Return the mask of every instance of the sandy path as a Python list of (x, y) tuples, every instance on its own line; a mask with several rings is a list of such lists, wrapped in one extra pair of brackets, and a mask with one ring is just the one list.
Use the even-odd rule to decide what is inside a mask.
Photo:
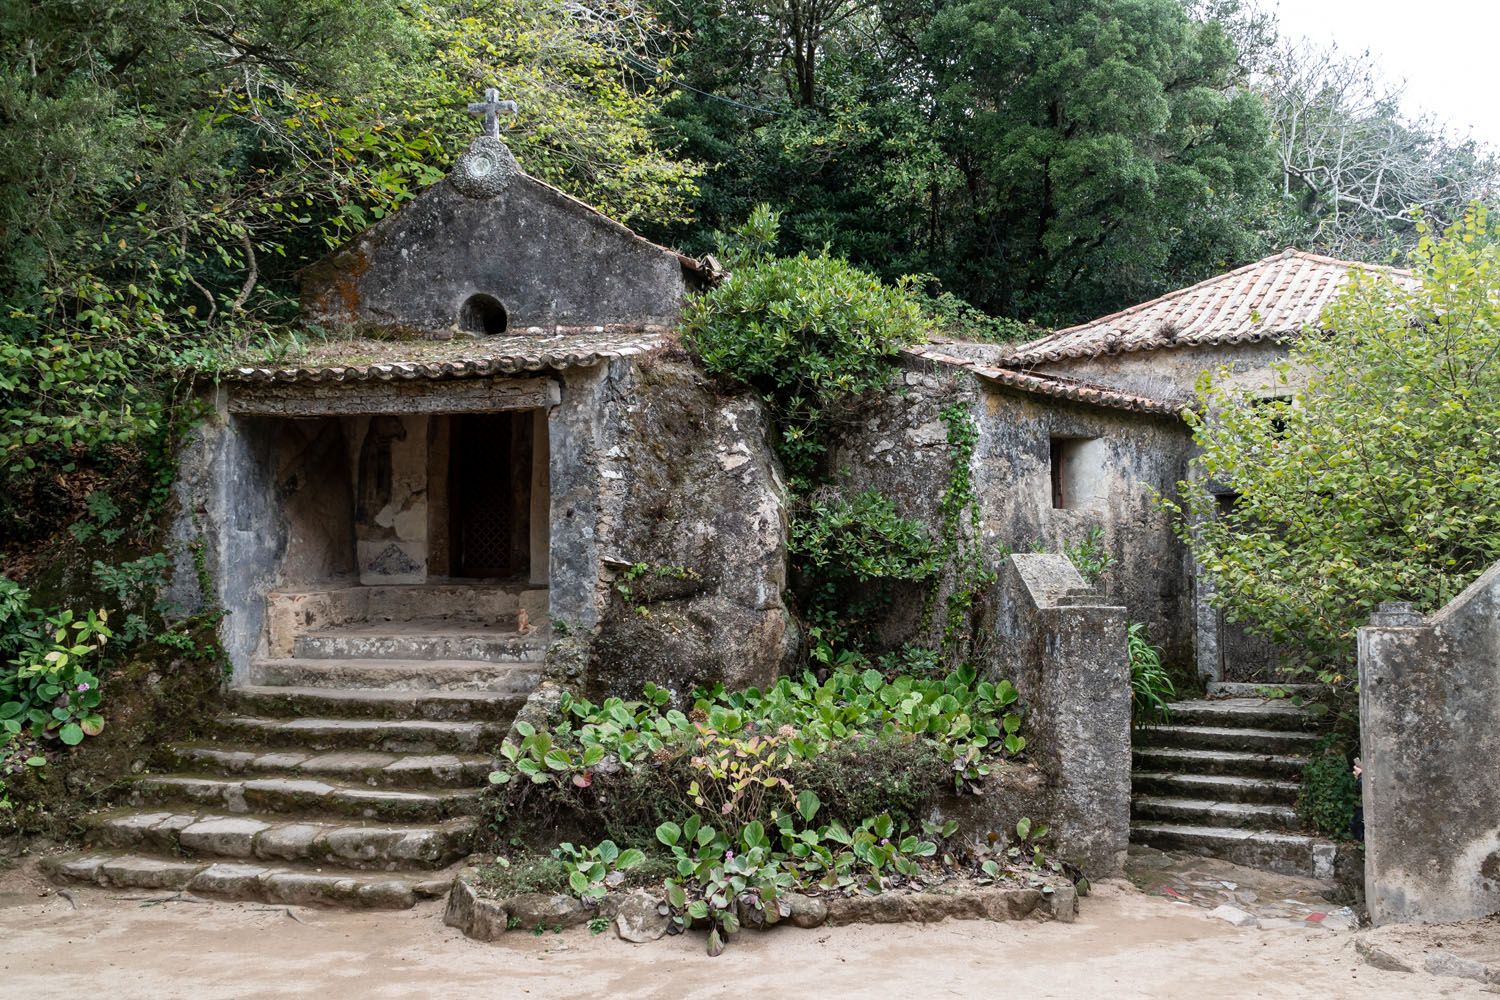
[(442, 925), (439, 904), (389, 914), (296, 909), (300, 921), (260, 904), (181, 903), (147, 906), (97, 890), (73, 889), (79, 910), (47, 890), (26, 871), (0, 874), (0, 996), (26, 998), (294, 998), (379, 1000), (383, 998), (642, 997), (777, 996), (845, 998), (887, 997), (1084, 998), (1095, 1000), (1138, 998), (1317, 998), (1496, 997), (1473, 982), (1375, 970), (1355, 955), (1353, 934), (1301, 929), (1236, 929), (1191, 906), (1143, 894), (1122, 881), (1099, 886), (1074, 924), (952, 922), (933, 926), (868, 926), (740, 934), (722, 958), (708, 959), (698, 934), (636, 947), (583, 929), (538, 937), (519, 931), (496, 945), (472, 942)]

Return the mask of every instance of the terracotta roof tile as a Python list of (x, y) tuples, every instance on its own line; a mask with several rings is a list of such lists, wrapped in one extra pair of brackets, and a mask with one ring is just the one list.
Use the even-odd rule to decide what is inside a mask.
[(314, 383), (466, 378), (591, 366), (611, 359), (643, 354), (666, 345), (671, 337), (665, 328), (653, 327), (535, 328), (519, 335), (439, 341), (346, 340), (315, 347), (294, 366), (234, 366), (217, 374), (221, 381), (236, 382)]
[(1114, 409), (1178, 417), (1185, 408), (1184, 404), (1145, 397), (1094, 383), (1066, 377), (993, 366), (983, 362), (951, 355), (929, 346), (914, 346), (903, 349), (906, 355), (930, 362), (968, 370), (990, 382), (1027, 393)]
[(1410, 271), (1336, 259), (1290, 249), (1273, 256), (1129, 308), (1012, 348), (1000, 357), (1000, 363), (1012, 368), (1054, 361), (1174, 347), (1236, 344), (1285, 339), (1317, 321), (1323, 309), (1356, 269), (1381, 273), (1405, 281), (1413, 280)]

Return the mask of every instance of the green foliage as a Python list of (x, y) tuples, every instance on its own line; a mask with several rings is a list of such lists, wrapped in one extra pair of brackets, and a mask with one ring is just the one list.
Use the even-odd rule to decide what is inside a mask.
[(593, 848), (578, 846), (564, 842), (552, 851), (552, 856), (562, 863), (569, 889), (583, 900), (596, 900), (606, 895), (610, 887), (624, 883), (624, 874), (647, 860), (641, 850), (633, 848), (622, 851), (612, 841), (604, 840)]
[[(1500, 368), (1500, 269), (1493, 226), (1483, 209), (1474, 208), (1439, 241), (1426, 234), (1418, 253), (1415, 288), (1376, 271), (1357, 275), (1324, 312), (1319, 331), (1305, 332), (1277, 372), (1269, 400), (1237, 387), (1220, 375), (1201, 384), (1202, 415), (1191, 417), (1205, 477), (1178, 485), (1183, 501), (1178, 532), (1215, 584), (1216, 598), (1226, 617), (1267, 638), (1298, 648), (1326, 681), (1341, 681), (1353, 657), (1354, 632), (1382, 600), (1408, 599), (1426, 613), (1443, 606), (1500, 556)], [(1231, 510), (1220, 513), (1205, 483), (1228, 483), (1239, 495)]]
[[(666, 581), (700, 581), (702, 576), (687, 567), (669, 564), (634, 563), (617, 575), (613, 584), (616, 591), (626, 602), (647, 601), (651, 599), (650, 591), (655, 588), (651, 585)], [(638, 595), (637, 590), (645, 591)]]
[(667, 900), (679, 927), (695, 922), (709, 926), (708, 953), (717, 956), (740, 927), (741, 913), (751, 913), (758, 924), (773, 924), (791, 913), (783, 898), (791, 891), (812, 886), (827, 890), (849, 890), (857, 887), (876, 894), (896, 882), (921, 876), (920, 860), (936, 856), (937, 844), (910, 834), (902, 837), (889, 814), (869, 818), (850, 831), (837, 821), (811, 827), (820, 805), (815, 795), (803, 795), (795, 812), (780, 813), (771, 827), (755, 820), (739, 828), (737, 833), (723, 833), (694, 814), (683, 823), (666, 822), (657, 828), (656, 837), (673, 855), (681, 881), (667, 880)]
[(463, 107), (488, 84), (521, 104), (506, 137), (527, 170), (623, 217), (682, 218), (697, 168), (659, 152), (648, 121), (665, 96), (633, 71), (656, 66), (669, 43), (645, 10), (557, 0), (489, 0), (460, 4), (371, 0), (228, 0), (213, 4), (123, 0), (115, 3), (9, 5), (0, 22), (0, 174), (8, 180), (0, 194), (0, 302), (0, 474), (15, 477), (46, 463), (61, 465), (166, 431), (175, 409), (165, 375), (178, 365), (211, 367), (229, 346), (260, 338), (295, 312), (294, 271), (436, 182), (476, 129)]
[(945, 425), (950, 462), (950, 478), (940, 499), (939, 509), (942, 519), (941, 564), (953, 567), (953, 576), (947, 596), (942, 641), (943, 650), (952, 659), (959, 659), (972, 641), (973, 623), (970, 619), (976, 603), (997, 577), (986, 562), (981, 543), (981, 513), (972, 482), (973, 454), (978, 441), (978, 427), (967, 405), (955, 404), (943, 409), (940, 415)]
[(932, 585), (944, 563), (939, 548), (920, 523), (897, 515), (894, 503), (873, 489), (850, 498), (813, 499), (793, 518), (788, 548), (808, 621), (812, 660), (820, 663), (854, 666), (864, 663), (865, 638), (873, 621), (890, 607), (898, 584)]
[(55, 738), (70, 747), (103, 730), (104, 720), (97, 710), (101, 701), (100, 680), (87, 666), (111, 637), (106, 613), (90, 611), (80, 620), (70, 610), (49, 614), (31, 606), (29, 593), (4, 577), (0, 577), (0, 653), (10, 658), (0, 673), (0, 729), (11, 736), (25, 732), (34, 738)]
[(898, 516), (892, 501), (871, 489), (850, 499), (814, 500), (793, 525), (788, 548), (804, 571), (835, 585), (881, 581), (927, 582), (941, 569), (936, 545), (919, 523)]
[(1301, 788), (1297, 805), (1299, 814), (1321, 834), (1340, 839), (1348, 839), (1355, 808), (1360, 804), (1360, 792), (1347, 755), (1341, 749), (1330, 747), (1315, 755), (1303, 769)]
[(1079, 542), (1064, 546), (1063, 552), (1089, 585), (1094, 585), (1115, 564), (1115, 559), (1105, 546), (1103, 527), (1095, 524)]
[(1146, 624), (1138, 622), (1127, 626), (1127, 649), (1130, 672), (1132, 699), (1132, 720), (1137, 727), (1170, 723), (1169, 703), (1176, 698), (1176, 686), (1162, 662), (1161, 649), (1150, 642)]
[[(940, 291), (935, 294), (927, 293), (921, 295), (918, 301), (931, 326), (948, 337), (963, 341), (990, 343), (1017, 343), (1039, 338), (1050, 332), (1046, 328), (1012, 318), (990, 315), (949, 291)], [(909, 287), (941, 284), (934, 275), (904, 275), (902, 281)]]
[[(669, 707), (670, 693), (648, 684), (642, 701), (626, 702), (614, 697), (598, 705), (563, 694), (563, 721), (543, 731), (522, 720), (515, 725), (520, 742), (508, 740), (500, 746), (504, 764), (490, 776), (493, 784), (510, 786), (518, 799), (529, 784), (584, 795), (602, 773), (669, 770), (682, 779), (672, 791), (657, 791), (658, 798), (675, 796), (683, 810), (699, 810), (741, 821), (768, 820), (795, 801), (800, 790), (829, 789), (831, 775), (858, 773), (840, 768), (840, 759), (889, 754), (891, 761), (870, 789), (832, 794), (859, 811), (869, 804), (863, 793), (886, 787), (898, 806), (927, 800), (933, 794), (925, 776), (940, 774), (958, 790), (973, 789), (996, 762), (1026, 750), (1016, 689), (1008, 682), (979, 681), (967, 666), (942, 678), (886, 677), (877, 670), (836, 669), (821, 683), (809, 674), (798, 680), (783, 678), (767, 690), (724, 691), (721, 686), (698, 692), (690, 715)], [(904, 777), (890, 771), (900, 759), (922, 766)]]
[[(791, 476), (805, 485), (813, 480), (824, 452), (825, 422), (833, 405), (886, 383), (891, 361), (903, 345), (923, 338), (926, 327), (919, 308), (911, 297), (834, 256), (801, 254), (787, 259), (749, 251), (736, 259), (734, 274), (712, 291), (687, 301), (681, 327), (686, 342), (708, 371), (752, 388), (769, 404), (780, 428), (779, 452)], [(765, 221), (751, 224), (767, 229)]]
[[(845, 4), (833, 16), (816, 0), (683, 0), (667, 14), (690, 38), (673, 71), (691, 87), (737, 100), (748, 108), (685, 92), (663, 110), (663, 123), (685, 155), (713, 166), (702, 180), (695, 216), (721, 228), (767, 198), (784, 207), (784, 244), (794, 252), (826, 248), (891, 280), (913, 272), (938, 275), (942, 287), (992, 315), (1057, 322), (1087, 319), (1200, 278), (1264, 251), (1263, 219), (1278, 175), (1260, 95), (1247, 90), (1239, 56), (1221, 24), (1191, 16), (1179, 0), (967, 0), (938, 4), (882, 3), (878, 12)], [(701, 233), (680, 226), (670, 238), (702, 246)], [(797, 43), (810, 31), (819, 37), (813, 48)]]

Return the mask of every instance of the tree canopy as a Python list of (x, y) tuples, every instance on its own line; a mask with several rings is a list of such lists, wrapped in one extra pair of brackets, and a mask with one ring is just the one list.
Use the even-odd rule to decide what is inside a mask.
[(438, 179), (475, 129), (464, 108), (484, 86), (495, 85), (522, 105), (507, 136), (524, 168), (626, 218), (683, 218), (696, 167), (660, 151), (647, 124), (666, 96), (626, 66), (627, 56), (646, 67), (660, 30), (644, 8), (547, 0), (396, 3), (389, 0), (121, 0), (6, 6), (0, 20), (0, 209), (0, 293), (7, 307), (0, 326), (0, 468), (22, 470), (49, 456), (60, 461), (76, 448), (127, 439), (156, 428), (162, 399), (148, 389), (166, 367), (294, 316), (292, 272)]
[[(1307, 650), (1313, 664), (1345, 665), (1352, 657), (1354, 631), (1383, 600), (1409, 600), (1426, 613), (1442, 607), (1500, 556), (1500, 347), (1500, 228), (1477, 206), (1436, 240), (1425, 225), (1415, 255), (1415, 284), (1378, 271), (1358, 273), (1324, 312), (1318, 328), (1304, 331), (1266, 393), (1209, 376), (1201, 389), (1202, 414), (1192, 418), (1204, 478), (1179, 484), (1185, 507), (1179, 533), (1217, 587), (1216, 602), (1251, 631)], [(1225, 484), (1237, 494), (1232, 508), (1218, 517), (1209, 481)]]

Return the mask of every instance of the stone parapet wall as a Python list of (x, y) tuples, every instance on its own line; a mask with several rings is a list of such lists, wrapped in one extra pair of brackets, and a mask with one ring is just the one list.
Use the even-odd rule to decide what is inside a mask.
[(1386, 604), (1359, 633), (1360, 702), (1366, 856), (1366, 894), (1373, 923), (1460, 921), (1500, 913), (1500, 696), (1500, 564), (1496, 564), (1439, 613), (1425, 618), (1402, 604)]
[(1067, 558), (1056, 554), (1011, 555), (1003, 567), (998, 585), (997, 654), (983, 667), (994, 680), (1010, 677), (1028, 710), (1024, 733), (1047, 783), (1039, 797), (1041, 817), (1051, 826), (1054, 852), (1096, 879), (1119, 871), (1123, 863), (1130, 832), (1131, 700), (1124, 609), (1107, 604), (1089, 589)]

